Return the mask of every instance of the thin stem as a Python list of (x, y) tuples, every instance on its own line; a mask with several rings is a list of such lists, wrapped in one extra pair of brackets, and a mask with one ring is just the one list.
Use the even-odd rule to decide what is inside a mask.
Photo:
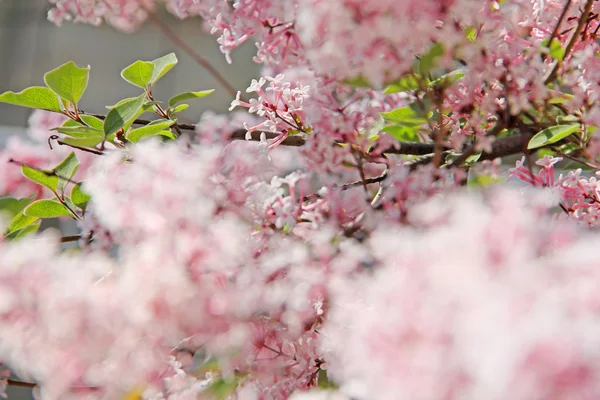
[[(562, 23), (571, 4), (571, 0), (567, 0), (567, 1), (564, 7), (555, 27), (550, 36), (547, 46), (549, 49), (552, 43), (552, 42), (557, 35), (559, 29)], [(542, 53), (542, 58), (543, 62), (546, 58), (546, 55)]]
[[(565, 53), (562, 60), (566, 59), (577, 42), (578, 38), (587, 22), (590, 13), (595, 0), (587, 0), (585, 7), (582, 14), (579, 19), (577, 26), (566, 48), (565, 49)], [(544, 84), (548, 84), (554, 81), (558, 73), (561, 63), (557, 61), (554, 66), (549, 76), (545, 80)]]
[(237, 95), (237, 91), (219, 72), (215, 67), (210, 64), (210, 62), (199, 54), (189, 45), (183, 40), (166, 24), (157, 16), (153, 13), (149, 11), (149, 18), (163, 33), (163, 34), (177, 46), (183, 50), (200, 65), (207, 70), (220, 85), (224, 88), (234, 97)]
[(65, 236), (61, 238), (60, 242), (63, 243), (75, 242), (79, 240), (82, 237), (79, 235), (74, 235), (72, 236)]
[(10, 379), (8, 379), (7, 382), (8, 385), (11, 386), (19, 387), (34, 388), (38, 385), (37, 384), (30, 382), (21, 381)]

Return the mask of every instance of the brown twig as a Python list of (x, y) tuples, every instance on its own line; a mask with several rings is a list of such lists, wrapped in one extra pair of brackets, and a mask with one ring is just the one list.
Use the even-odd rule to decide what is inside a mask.
[[(570, 7), (571, 3), (572, 0), (567, 0), (567, 1), (564, 7), (555, 27), (550, 36), (547, 46), (549, 49), (552, 43), (552, 42), (557, 35), (559, 29), (565, 17), (567, 12)], [(546, 55), (542, 53), (542, 61), (546, 60)]]
[[(586, 24), (594, 2), (596, 0), (587, 0), (585, 7), (580, 17), (577, 25), (575, 30), (572, 35), (568, 43), (564, 53), (563, 60), (567, 58), (570, 53), (575, 45), (583, 29)], [(544, 83), (546, 85), (554, 81), (558, 73), (558, 69), (560, 68), (562, 62), (557, 61), (554, 66), (551, 72), (545, 80)]]
[(73, 235), (71, 236), (65, 236), (61, 238), (60, 242), (63, 243), (75, 242), (79, 240), (82, 237), (79, 235)]
[(157, 16), (153, 12), (149, 12), (149, 18), (163, 33), (163, 34), (177, 46), (183, 50), (201, 66), (207, 70), (220, 85), (224, 88), (234, 97), (237, 95), (237, 91), (219, 72), (209, 61), (198, 53), (188, 44), (183, 40), (166, 24)]
[(30, 388), (34, 388), (38, 385), (35, 383), (22, 381), (10, 379), (9, 380), (8, 378), (7, 383), (9, 386), (22, 387)]

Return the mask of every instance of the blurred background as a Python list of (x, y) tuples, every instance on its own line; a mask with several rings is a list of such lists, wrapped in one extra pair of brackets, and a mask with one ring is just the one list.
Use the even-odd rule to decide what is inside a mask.
[[(107, 26), (95, 27), (87, 25), (68, 23), (59, 28), (47, 20), (47, 13), (50, 7), (48, 0), (1, 0), (0, 5), (0, 93), (7, 91), (18, 92), (30, 86), (44, 85), (43, 78), (44, 73), (68, 61), (73, 61), (80, 66), (91, 66), (89, 85), (79, 107), (88, 112), (106, 113), (105, 106), (114, 104), (124, 98), (138, 95), (140, 90), (122, 80), (120, 70), (137, 60), (152, 60), (171, 52), (175, 52), (180, 62), (157, 85), (153, 93), (158, 100), (167, 100), (172, 95), (191, 90), (216, 89), (215, 93), (206, 98), (190, 102), (190, 108), (181, 114), (183, 122), (196, 123), (204, 110), (223, 112), (231, 105), (232, 96), (214, 80), (212, 76), (166, 37), (156, 24), (149, 21), (138, 31), (132, 34), (125, 34)], [(243, 91), (258, 74), (260, 67), (251, 61), (256, 49), (251, 41), (235, 51), (232, 56), (234, 61), (232, 65), (227, 64), (216, 43), (216, 38), (205, 32), (199, 19), (179, 20), (164, 11), (157, 15), (165, 24), (213, 65), (235, 89)], [(9, 137), (15, 135), (26, 136), (27, 120), (32, 110), (0, 103), (0, 149)], [(11, 386), (8, 390), (9, 399), (32, 399), (31, 389)]]

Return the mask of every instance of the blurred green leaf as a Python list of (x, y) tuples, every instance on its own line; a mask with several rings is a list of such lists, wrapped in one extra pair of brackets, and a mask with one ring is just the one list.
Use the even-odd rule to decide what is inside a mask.
[(575, 132), (579, 130), (579, 124), (574, 124), (570, 125), (559, 125), (544, 129), (532, 137), (528, 144), (527, 149), (533, 149), (538, 148), (546, 145), (555, 143), (567, 137)]

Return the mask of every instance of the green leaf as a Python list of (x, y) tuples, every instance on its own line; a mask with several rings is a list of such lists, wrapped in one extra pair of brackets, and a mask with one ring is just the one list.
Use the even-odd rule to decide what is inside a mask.
[(370, 82), (365, 78), (361, 76), (360, 76), (349, 78), (342, 80), (342, 83), (350, 86), (357, 87), (370, 88), (371, 86)]
[(209, 95), (214, 92), (214, 88), (210, 90), (199, 91), (193, 92), (186, 92), (175, 96), (170, 99), (168, 103), (170, 108), (171, 107), (180, 102), (197, 98), (201, 98)]
[(66, 144), (80, 147), (95, 148), (100, 143), (105, 140), (104, 137), (92, 136), (94, 137), (73, 138), (69, 137), (61, 139), (61, 142)]
[[(465, 161), (464, 161), (462, 165), (465, 166), (469, 166), (474, 164), (478, 161), (482, 154), (482, 150), (467, 157)], [(452, 152), (446, 156), (445, 163), (444, 167), (450, 164), (454, 161), (454, 160), (460, 156), (460, 154)]]
[(35, 233), (39, 228), (41, 224), (41, 220), (40, 222), (38, 218), (31, 217), (35, 220), (34, 221), (26, 226), (20, 229), (10, 231), (6, 237), (9, 239), (13, 240), (24, 236), (31, 233)]
[(42, 218), (55, 218), (65, 216), (71, 216), (70, 212), (69, 212), (65, 206), (56, 200), (43, 199), (34, 202), (25, 208), (23, 212), (25, 216), (31, 217)]
[(562, 61), (564, 57), (565, 53), (565, 49), (562, 46), (560, 42), (557, 38), (554, 38), (550, 44), (549, 48), (549, 52), (550, 56), (557, 60)]
[(420, 142), (420, 140), (415, 127), (409, 126), (391, 125), (393, 126), (388, 126), (382, 129), (382, 131), (387, 133), (401, 142)]
[(476, 40), (477, 34), (477, 29), (473, 26), (468, 26), (464, 31), (465, 36), (470, 42), (474, 42)]
[(213, 382), (206, 390), (209, 393), (217, 400), (224, 400), (228, 398), (234, 392), (237, 387), (239, 382), (239, 378), (235, 378), (231, 380), (227, 380), (222, 378)]
[(80, 114), (80, 118), (85, 124), (78, 122), (71, 119), (66, 120), (61, 127), (85, 127), (92, 128), (98, 130), (102, 132), (103, 128), (104, 122), (98, 118), (91, 115)]
[(124, 101), (120, 102), (111, 109), (107, 115), (104, 124), (104, 132), (106, 136), (117, 132), (127, 124), (134, 120), (143, 106), (145, 99), (145, 93), (137, 97), (127, 99)]
[(74, 204), (79, 208), (84, 209), (91, 198), (90, 195), (83, 191), (81, 187), (82, 183), (80, 182), (73, 186), (71, 193), (71, 199)]
[(154, 69), (154, 64), (150, 62), (138, 60), (132, 64), (121, 71), (121, 77), (128, 82), (143, 89), (148, 87), (150, 83)]
[(44, 76), (44, 81), (51, 90), (65, 100), (75, 104), (79, 101), (87, 86), (89, 77), (90, 68), (81, 68), (71, 61), (64, 64), (51, 71), (47, 72)]
[(30, 167), (24, 165), (21, 167), (23, 175), (34, 182), (46, 187), (53, 191), (55, 191), (58, 184), (58, 178), (53, 171), (41, 170), (34, 169)]
[(81, 125), (76, 126), (63, 126), (51, 129), (51, 130), (76, 138), (84, 138), (97, 137), (104, 138), (104, 131), (100, 130)]
[(383, 93), (386, 94), (405, 92), (418, 89), (421, 87), (421, 83), (423, 82), (425, 87), (428, 86), (428, 82), (424, 78), (417, 74), (409, 74), (392, 83), (389, 87), (387, 87)]
[(339, 389), (339, 387), (328, 379), (328, 376), (326, 371), (321, 369), (318, 373), (318, 387), (321, 389)]
[(464, 72), (460, 70), (456, 70), (444, 75), (439, 78), (432, 81), (430, 84), (433, 87), (442, 87), (447, 88), (453, 85), (457, 81), (463, 77), (464, 77)]
[(62, 192), (77, 170), (79, 166), (79, 161), (76, 156), (74, 152), (71, 152), (58, 166), (53, 169), (58, 178), (58, 182), (57, 189)]
[(19, 212), (9, 223), (8, 231), (11, 232), (19, 230), (37, 221), (39, 218), (31, 216), (26, 216), (23, 212)]
[(561, 104), (573, 99), (573, 95), (554, 90), (550, 90), (550, 92), (553, 96), (548, 100), (549, 104)]
[(172, 116), (177, 113), (181, 112), (189, 108), (189, 105), (187, 104), (181, 104), (177, 106), (169, 111), (169, 114)]
[(5, 214), (12, 218), (25, 208), (34, 198), (36, 196), (32, 196), (22, 199), (18, 199), (10, 197), (4, 197), (0, 198), (0, 212)]
[(527, 149), (533, 149), (538, 148), (546, 145), (555, 143), (567, 137), (575, 132), (579, 130), (579, 124), (574, 124), (570, 125), (559, 125), (544, 129), (532, 137), (528, 144)]
[(444, 55), (444, 49), (442, 45), (436, 42), (427, 52), (420, 56), (416, 66), (416, 72), (421, 75), (425, 75), (429, 73), (435, 66), (438, 58)]
[(172, 126), (176, 122), (169, 120), (156, 120), (145, 126), (131, 130), (126, 136), (127, 140), (135, 143), (145, 138), (156, 135)]
[(503, 182), (503, 179), (500, 177), (493, 177), (488, 175), (480, 174), (481, 175), (476, 175), (471, 179), (467, 182), (467, 187), (471, 188), (482, 187), (484, 188)]
[(59, 112), (62, 110), (57, 96), (50, 88), (34, 86), (26, 89), (18, 93), (15, 93), (10, 91), (0, 94), (0, 102), (36, 109), (44, 109)]
[(423, 124), (427, 123), (427, 119), (422, 116), (410, 106), (406, 106), (387, 112), (379, 113), (386, 121), (391, 122), (402, 125), (411, 126), (419, 126)]
[(151, 62), (154, 66), (154, 67), (150, 81), (150, 86), (152, 86), (178, 63), (177, 58), (174, 53), (170, 53)]

